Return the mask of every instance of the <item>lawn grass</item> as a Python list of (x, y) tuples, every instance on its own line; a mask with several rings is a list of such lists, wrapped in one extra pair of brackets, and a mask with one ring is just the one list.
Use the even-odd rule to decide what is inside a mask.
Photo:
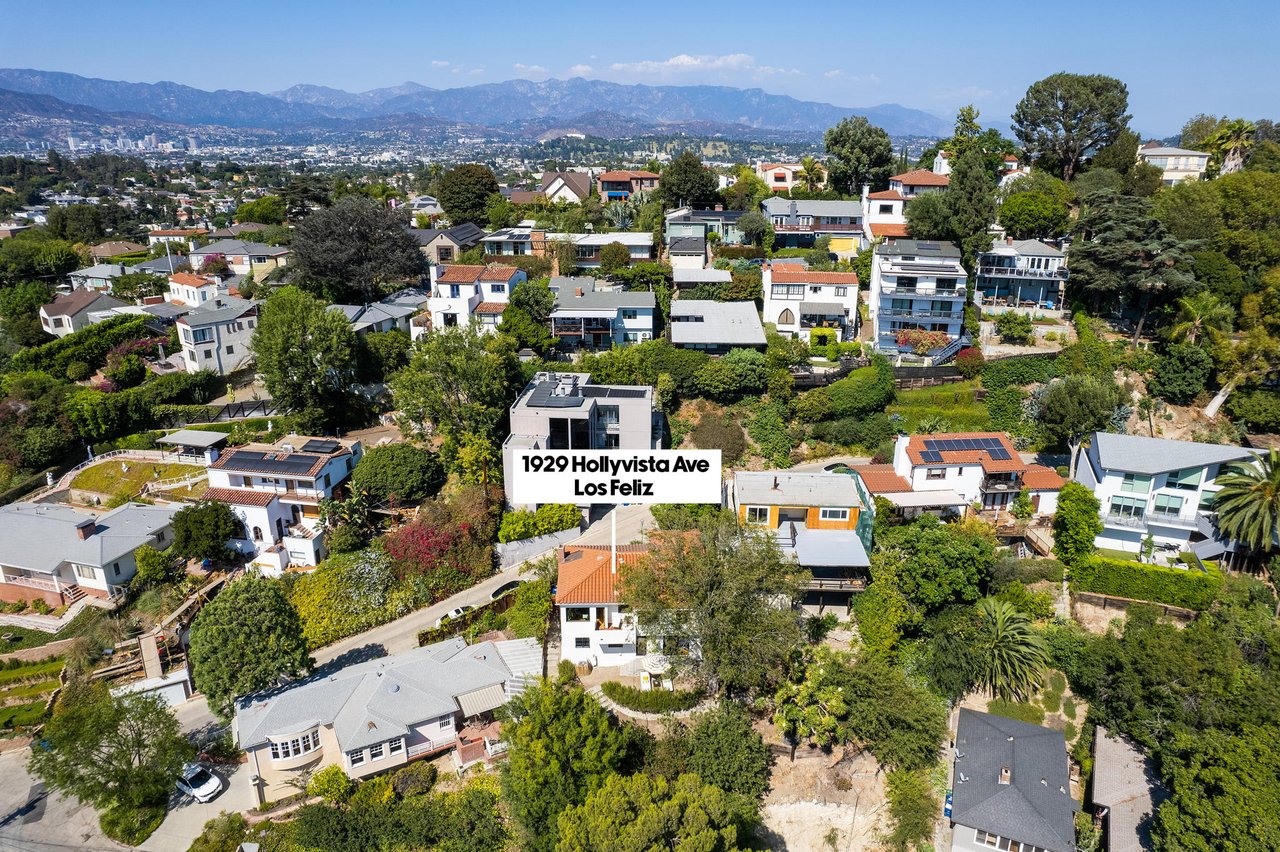
[(44, 719), (46, 699), (41, 699), (33, 702), (0, 708), (0, 729), (19, 727), (25, 727), (37, 724)]
[[(71, 484), (71, 488), (113, 496), (123, 492), (131, 496), (139, 493), (147, 482), (154, 479), (170, 479), (196, 473), (202, 470), (200, 466), (176, 463), (156, 463), (132, 460), (122, 462), (118, 459), (108, 459), (102, 463), (87, 468), (76, 475)], [(122, 463), (128, 467), (128, 471), (121, 471)]]
[(29, 684), (24, 684), (0, 689), (0, 700), (4, 700), (20, 698), (29, 698), (50, 693), (59, 686), (59, 680), (55, 678), (44, 680)]
[(991, 420), (986, 404), (976, 399), (977, 381), (973, 380), (928, 388), (897, 390), (894, 402), (886, 408), (887, 413), (901, 415), (905, 420), (905, 431), (914, 433), (922, 421), (932, 419), (946, 421), (946, 431), (991, 431)]
[(64, 660), (60, 658), (49, 660), (23, 664), (17, 667), (0, 669), (0, 685), (18, 682), (37, 677), (47, 678), (51, 675), (55, 676), (61, 671), (65, 664)]
[(1097, 548), (1097, 555), (1104, 557), (1124, 561), (1138, 561), (1138, 554), (1134, 552), (1102, 548)]
[(0, 640), (0, 653), (6, 653), (40, 646), (55, 640), (55, 636), (49, 632), (8, 625), (0, 625), (0, 634), (12, 634), (12, 638), (8, 641)]

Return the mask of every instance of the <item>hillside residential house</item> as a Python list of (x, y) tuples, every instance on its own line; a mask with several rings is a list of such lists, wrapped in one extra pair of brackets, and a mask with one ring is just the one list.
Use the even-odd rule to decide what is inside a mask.
[(848, 605), (851, 593), (864, 589), (868, 580), (874, 511), (873, 501), (856, 473), (801, 472), (780, 471), (735, 471), (729, 507), (743, 524), (772, 531), (785, 555), (811, 572), (806, 603), (824, 606), (834, 603)]
[(319, 519), (319, 501), (333, 497), (364, 454), (359, 440), (316, 438), (289, 435), (274, 444), (252, 444), (223, 451), (208, 468), (209, 486), (202, 498), (227, 503), (242, 523), (241, 535), (230, 543), (266, 575), (277, 576), (289, 565), (308, 567), (317, 565), (325, 557), (324, 531)]
[(136, 570), (135, 551), (144, 544), (163, 551), (173, 543), (171, 521), (178, 508), (127, 503), (98, 517), (63, 505), (21, 502), (0, 507), (0, 600), (7, 602), (42, 600), (55, 609), (87, 595), (107, 600), (122, 594)]
[(681, 207), (666, 213), (664, 239), (668, 245), (678, 240), (691, 237), (700, 238), (708, 242), (715, 240), (708, 235), (719, 234), (718, 240), (721, 245), (741, 245), (744, 239), (737, 225), (738, 219), (748, 211), (739, 211), (718, 209), (708, 210), (694, 210), (688, 207)]
[(600, 267), (600, 250), (604, 246), (617, 241), (628, 248), (631, 263), (647, 262), (655, 259), (655, 249), (652, 232), (617, 232), (593, 234), (581, 234), (546, 232), (526, 223), (516, 226), (500, 229), (482, 239), (485, 254), (505, 257), (527, 255), (552, 258), (553, 264), (558, 264), (556, 250), (558, 243), (567, 242), (574, 244), (576, 250), (575, 265), (584, 268)]
[(423, 216), (432, 217), (445, 215), (443, 208), (435, 197), (428, 195), (418, 195), (410, 198), (406, 205), (412, 216)]
[(648, 555), (648, 547), (640, 543), (616, 547), (568, 545), (559, 548), (556, 590), (556, 604), (559, 616), (561, 640), (561, 659), (577, 663), (587, 662), (594, 666), (620, 666), (644, 655), (645, 649), (634, 617), (620, 601), (618, 590), (619, 569), (634, 564)]
[(253, 234), (266, 230), (268, 226), (260, 223), (237, 223), (210, 231), (205, 237), (210, 240), (237, 239), (246, 234)]
[(461, 253), (477, 246), (485, 235), (484, 231), (473, 223), (468, 222), (446, 229), (429, 229), (407, 228), (407, 232), (417, 241), (422, 252), (431, 264), (446, 264), (453, 263)]
[(939, 151), (935, 156), (932, 169), (935, 174), (944, 176), (948, 176), (951, 172), (951, 153), (946, 151)]
[(861, 201), (813, 200), (795, 200), (774, 195), (761, 203), (762, 213), (775, 230), (775, 247), (808, 248), (813, 247), (818, 237), (827, 236), (831, 238), (830, 251), (846, 257), (863, 249), (863, 225), (864, 209)]
[[(516, 285), (528, 279), (526, 273), (515, 267), (492, 264), (488, 266), (452, 264), (441, 264), (430, 267), (431, 296), (427, 304), (431, 328), (445, 328), (477, 322), (483, 331), (494, 331)], [(413, 329), (415, 339), (426, 328), (423, 324), (414, 324)]]
[(994, 242), (990, 250), (979, 255), (974, 297), (977, 304), (986, 312), (995, 313), (1017, 310), (1033, 314), (1061, 310), (1064, 285), (1068, 277), (1064, 254), (1056, 248), (1037, 240), (1017, 240), (1007, 238)]
[(41, 325), (44, 331), (57, 337), (64, 337), (93, 323), (91, 315), (95, 312), (124, 307), (126, 303), (106, 294), (93, 289), (76, 289), (69, 293), (56, 295), (52, 303), (42, 306), (39, 310)]
[[(157, 229), (147, 232), (148, 245), (153, 246), (165, 243), (173, 243), (182, 244), (192, 249), (196, 247), (196, 243), (199, 239), (212, 236), (207, 230), (200, 228), (182, 228), (180, 229)], [(264, 230), (267, 226), (254, 224), (257, 230)], [(212, 237), (217, 240), (220, 237)]]
[(944, 191), (949, 185), (949, 176), (924, 169), (912, 169), (903, 173), (891, 176), (889, 180), (889, 191), (896, 191), (905, 199), (909, 200), (921, 194)]
[(291, 250), (282, 246), (273, 246), (236, 239), (223, 239), (193, 250), (188, 255), (188, 260), (193, 270), (198, 272), (204, 263), (211, 258), (220, 257), (224, 259), (234, 274), (261, 278), (278, 268), (287, 266)]
[(627, 232), (598, 233), (578, 235), (564, 235), (574, 242), (576, 250), (575, 264), (582, 268), (597, 268), (601, 265), (600, 252), (606, 246), (613, 243), (620, 243), (628, 248), (630, 264), (642, 263), (654, 260), (656, 256), (652, 232)]
[(628, 201), (633, 194), (640, 192), (651, 192), (658, 188), (660, 179), (659, 175), (643, 170), (611, 170), (600, 174), (597, 178), (598, 195), (604, 204), (615, 200)]
[[(756, 176), (760, 178), (772, 192), (788, 192), (802, 183), (795, 175), (804, 170), (801, 163), (770, 163), (760, 162), (755, 167)], [(819, 184), (820, 189), (826, 187), (826, 174), (824, 169), (823, 178)]]
[[(514, 453), (518, 449), (568, 450), (573, 449), (613, 449), (648, 450), (660, 447), (662, 431), (661, 411), (657, 408), (653, 387), (594, 384), (589, 374), (539, 372), (525, 387), (509, 409), (510, 433), (503, 446), (504, 483), (510, 503)], [(534, 507), (512, 506), (516, 509)]]
[(1063, 732), (962, 707), (959, 712), (954, 754), (951, 852), (990, 852), (995, 849), (1022, 852), (1076, 852), (1074, 818), (1080, 806), (1071, 798), (1069, 767)]
[(1074, 479), (1092, 490), (1099, 501), (1104, 530), (1095, 540), (1098, 547), (1135, 553), (1141, 552), (1143, 541), (1150, 535), (1157, 549), (1174, 554), (1190, 550), (1202, 559), (1216, 558), (1233, 548), (1217, 534), (1213, 522), (1213, 500), (1219, 489), (1215, 481), (1228, 463), (1255, 460), (1255, 451), (1239, 447), (1099, 432), (1091, 435), (1088, 446), (1075, 460)]
[(1202, 180), (1207, 170), (1209, 157), (1208, 153), (1174, 147), (1164, 146), (1149, 141), (1137, 151), (1137, 160), (1162, 169), (1162, 180), (1164, 185), (1173, 185), (1181, 182)]
[(586, 349), (608, 349), (615, 345), (644, 342), (653, 338), (656, 301), (653, 292), (624, 290), (609, 286), (592, 277), (552, 277), (549, 282), (556, 299), (548, 321), (551, 334), (559, 338), (563, 346)]
[(905, 197), (897, 190), (890, 189), (871, 193), (869, 185), (864, 184), (861, 189), (861, 202), (864, 212), (864, 237), (868, 245), (878, 240), (889, 241), (909, 237), (905, 214)]
[(560, 203), (581, 204), (591, 195), (591, 179), (589, 173), (572, 171), (545, 171), (541, 177), (541, 194), (549, 204)]
[(395, 768), (415, 759), (457, 749), (455, 765), (462, 766), (497, 756), (506, 751), (491, 713), (521, 693), (542, 674), (542, 649), (535, 639), (484, 641), (469, 646), (460, 637), (355, 664), (237, 700), (231, 732), (238, 746), (247, 753), (250, 773), (260, 779), (259, 795), (265, 802), (293, 794), (299, 771), (338, 765), (351, 777), (359, 779)]
[(667, 247), (668, 264), (674, 269), (701, 269), (705, 267), (707, 262), (707, 244), (704, 238), (697, 237), (683, 237), (671, 241)]
[(111, 292), (114, 279), (133, 271), (121, 264), (97, 264), (92, 266), (69, 273), (68, 278), (73, 289), (89, 289), (105, 293)]
[(676, 290), (689, 290), (704, 285), (720, 285), (732, 283), (732, 271), (712, 268), (673, 268), (672, 275)]
[(213, 298), (188, 312), (176, 320), (186, 371), (193, 373), (203, 370), (209, 370), (219, 375), (227, 375), (248, 365), (252, 356), (251, 343), (259, 312), (259, 303), (230, 296)]
[(415, 307), (391, 304), (384, 301), (361, 305), (331, 305), (330, 309), (342, 313), (351, 325), (353, 331), (360, 336), (372, 332), (385, 332), (396, 330), (409, 334), (411, 330), (410, 320), (419, 310)]
[(671, 302), (667, 333), (670, 343), (677, 348), (700, 350), (713, 354), (722, 354), (736, 348), (751, 348), (763, 351), (766, 345), (766, 335), (753, 301), (720, 302), (708, 300), (676, 299)]
[(139, 252), (145, 251), (147, 247), (131, 241), (110, 241), (93, 246), (89, 250), (90, 257), (95, 261), (102, 262), (119, 255), (133, 254)]
[(168, 275), (168, 288), (164, 295), (165, 302), (181, 307), (190, 308), (197, 307), (213, 299), (229, 296), (238, 296), (238, 292), (231, 293), (230, 282), (215, 275), (199, 275), (192, 273), (181, 272)]
[(945, 362), (961, 349), (967, 274), (960, 261), (961, 251), (951, 243), (900, 239), (877, 246), (873, 258), (869, 302), (869, 318), (872, 324), (872, 341), (876, 350), (885, 353), (922, 355), (921, 349), (928, 341), (917, 333), (923, 331), (939, 332), (946, 337), (923, 353), (932, 363)]
[(769, 264), (762, 268), (763, 313), (764, 323), (773, 323), (781, 334), (799, 337), (807, 341), (814, 328), (834, 328), (840, 341), (853, 339), (858, 322), (859, 283), (856, 273), (810, 271), (801, 267), (793, 268)]
[(909, 515), (919, 511), (955, 509), (962, 513), (968, 506), (979, 505), (982, 511), (1007, 511), (1021, 490), (1027, 490), (1036, 516), (1052, 516), (1056, 511), (1058, 494), (1066, 481), (1051, 468), (1023, 462), (1007, 434), (998, 432), (975, 432), (898, 436), (895, 440), (891, 474), (907, 486), (906, 491), (883, 491), (894, 483), (877, 472), (866, 477), (872, 491), (885, 497)]

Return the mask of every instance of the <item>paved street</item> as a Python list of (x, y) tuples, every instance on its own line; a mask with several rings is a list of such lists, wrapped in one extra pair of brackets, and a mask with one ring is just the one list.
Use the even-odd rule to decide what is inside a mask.
[[(617, 506), (613, 511), (617, 513), (617, 539), (619, 546), (640, 540), (642, 532), (657, 527), (648, 505)], [(594, 523), (578, 538), (571, 544), (598, 545), (609, 545), (611, 541), (611, 517), (607, 514)]]
[(45, 793), (43, 785), (27, 773), (26, 765), (30, 752), (25, 748), (0, 754), (0, 850), (7, 852), (35, 852), (46, 849), (72, 848), (92, 852), (115, 850), (120, 848), (102, 834), (98, 826), (98, 815), (92, 807), (80, 804), (77, 800)]

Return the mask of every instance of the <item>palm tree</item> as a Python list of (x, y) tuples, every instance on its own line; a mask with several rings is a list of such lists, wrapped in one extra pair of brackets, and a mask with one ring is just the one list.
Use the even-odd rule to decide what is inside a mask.
[(1228, 464), (1216, 481), (1223, 486), (1215, 496), (1213, 507), (1218, 516), (1217, 524), (1220, 531), (1259, 553), (1272, 550), (1280, 530), (1280, 451), (1273, 449), (1268, 454), (1259, 456), (1256, 464), (1248, 462), (1235, 462)]
[(1216, 130), (1202, 141), (1201, 145), (1211, 153), (1210, 173), (1217, 175), (1224, 175), (1240, 171), (1244, 164), (1245, 154), (1252, 146), (1257, 128), (1255, 124), (1243, 119), (1236, 119), (1220, 123)]
[(1233, 308), (1223, 303), (1211, 292), (1206, 290), (1187, 297), (1176, 299), (1177, 313), (1174, 324), (1169, 330), (1169, 337), (1173, 340), (1195, 345), (1204, 336), (1214, 336), (1214, 332), (1229, 332), (1236, 313)]
[(806, 191), (817, 192), (825, 179), (825, 171), (813, 156), (806, 156), (801, 158), (801, 169), (795, 173), (796, 179), (800, 181)]
[(982, 623), (977, 639), (978, 673), (977, 683), (995, 697), (1013, 701), (1028, 700), (1038, 690), (1049, 662), (1049, 651), (1044, 637), (1035, 630), (1029, 617), (1008, 602), (988, 597), (979, 602), (979, 613)]
[(616, 200), (608, 205), (605, 212), (609, 219), (612, 226), (619, 231), (624, 231), (629, 229), (632, 222), (632, 210), (631, 205), (624, 201)]

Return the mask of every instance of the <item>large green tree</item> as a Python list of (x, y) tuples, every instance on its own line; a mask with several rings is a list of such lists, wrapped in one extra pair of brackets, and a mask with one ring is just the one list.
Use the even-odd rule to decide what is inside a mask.
[(397, 443), (367, 449), (352, 473), (352, 487), (367, 494), (368, 499), (375, 504), (390, 502), (402, 505), (412, 504), (434, 495), (443, 484), (444, 476), (438, 457), (428, 449), (407, 443)]
[(35, 346), (49, 341), (49, 336), (42, 328), (39, 310), (42, 306), (51, 302), (51, 289), (47, 283), (38, 281), (27, 281), (0, 289), (0, 326), (8, 339), (19, 346)]
[[(252, 343), (258, 370), (274, 400), (318, 429), (329, 428), (341, 421), (350, 409), (349, 391), (355, 379), (356, 336), (345, 316), (295, 287), (286, 287), (272, 293), (263, 306)], [(317, 213), (307, 221), (312, 221), (324, 213)]]
[(1276, 536), (1280, 536), (1280, 451), (1272, 449), (1258, 457), (1257, 462), (1233, 462), (1216, 481), (1221, 487), (1214, 500), (1213, 507), (1218, 517), (1218, 528), (1256, 552), (1267, 552), (1275, 549)]
[(976, 638), (977, 683), (995, 697), (1011, 701), (1026, 701), (1038, 692), (1049, 663), (1049, 651), (1044, 637), (1035, 629), (1027, 615), (1019, 611), (1009, 602), (989, 597), (982, 600), (978, 607), (980, 623)]
[(366, 303), (377, 300), (390, 288), (402, 282), (417, 282), (426, 270), (426, 261), (416, 241), (406, 230), (408, 218), (376, 201), (357, 194), (340, 198), (332, 206), (315, 211), (298, 224), (292, 244), (291, 279), (333, 303)]
[(1083, 75), (1059, 72), (1032, 84), (1012, 115), (1014, 133), (1032, 156), (1051, 161), (1060, 169), (1064, 180), (1070, 182), (1085, 155), (1112, 143), (1129, 122), (1127, 88), (1120, 80), (1103, 75)]
[(715, 173), (705, 167), (697, 154), (687, 149), (680, 152), (662, 172), (657, 193), (666, 207), (690, 206), (698, 207), (710, 204), (719, 199), (718, 181)]
[(268, 195), (242, 204), (235, 210), (235, 220), (239, 223), (257, 223), (267, 225), (278, 225), (283, 223), (286, 213), (286, 201), (282, 196)]
[(206, 695), (211, 709), (224, 719), (231, 719), (235, 699), (275, 685), (282, 676), (296, 677), (309, 671), (314, 663), (306, 649), (301, 619), (278, 582), (262, 578), (249, 577), (232, 582), (200, 611), (191, 626), (189, 656), (196, 686)]
[(1053, 554), (1063, 563), (1070, 566), (1094, 554), (1096, 536), (1102, 532), (1103, 527), (1099, 512), (1100, 506), (1098, 498), (1085, 485), (1069, 480), (1060, 491), (1052, 526), (1054, 537)]
[(725, 791), (759, 798), (768, 788), (770, 751), (760, 734), (754, 730), (752, 716), (741, 704), (725, 701), (714, 708), (696, 715), (688, 736), (688, 770)]
[(499, 185), (492, 171), (485, 166), (473, 163), (456, 166), (442, 174), (439, 182), (438, 199), (451, 223), (455, 225), (466, 223), (487, 224), (488, 218), (487, 209), (488, 199), (499, 192)]
[(1070, 212), (1068, 206), (1041, 192), (1026, 192), (1012, 195), (1000, 206), (999, 221), (1009, 235), (1017, 239), (1055, 238), (1068, 232), (1070, 227)]
[(214, 501), (203, 501), (194, 505), (184, 507), (174, 515), (172, 523), (174, 538), (172, 549), (175, 555), (185, 559), (218, 560), (228, 558), (230, 539), (245, 537), (245, 533), (239, 520), (225, 503)]
[(802, 636), (799, 618), (792, 608), (800, 596), (807, 574), (784, 558), (771, 532), (740, 526), (732, 519), (715, 518), (704, 523), (695, 536), (672, 536), (652, 544), (649, 557), (621, 572), (621, 595), (649, 634), (690, 640), (697, 652), (678, 660), (691, 674), (716, 689), (742, 690), (772, 684)]
[(758, 820), (756, 809), (748, 799), (703, 782), (697, 775), (684, 775), (669, 784), (666, 778), (638, 774), (627, 777), (613, 775), (581, 805), (567, 809), (559, 817), (559, 838), (555, 852), (600, 852), (604, 850), (683, 850), (703, 852), (738, 852), (752, 847), (752, 831)]
[(30, 752), (29, 771), (52, 789), (75, 797), (102, 810), (152, 807), (166, 804), (184, 763), (191, 758), (193, 750), (181, 733), (178, 722), (166, 705), (155, 695), (136, 693), (112, 696), (105, 681), (73, 678), (63, 689), (40, 735), (41, 744)]
[(824, 133), (824, 147), (829, 156), (828, 164), (829, 172), (828, 187), (844, 194), (858, 194), (863, 184), (869, 184), (873, 191), (886, 190), (894, 162), (893, 145), (887, 133), (860, 115), (843, 119), (834, 127)]

